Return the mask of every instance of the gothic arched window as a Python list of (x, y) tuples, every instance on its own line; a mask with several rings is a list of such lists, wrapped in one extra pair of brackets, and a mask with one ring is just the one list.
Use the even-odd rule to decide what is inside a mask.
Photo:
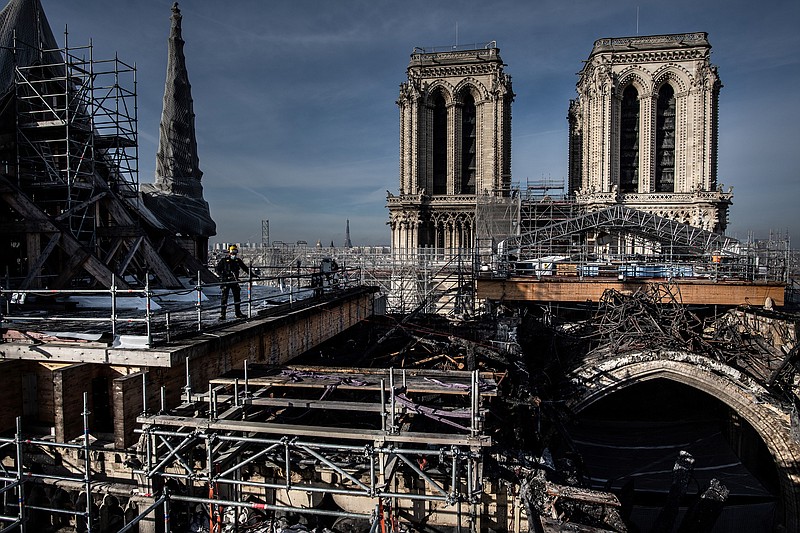
[(620, 176), (619, 180), (620, 192), (625, 193), (633, 193), (638, 192), (639, 176), (639, 125), (640, 105), (637, 89), (631, 85), (624, 90), (621, 107), (620, 136)]
[(447, 125), (447, 107), (443, 96), (441, 92), (437, 91), (433, 97), (432, 103), (433, 113), (433, 121), (432, 128), (433, 132), (432, 147), (432, 189), (431, 193), (435, 195), (442, 195), (447, 194), (447, 142), (448, 138)]
[(461, 194), (475, 194), (476, 186), (476, 142), (477, 138), (476, 119), (476, 110), (475, 101), (471, 94), (467, 93), (462, 97), (461, 140)]
[(674, 192), (675, 142), (676, 106), (674, 91), (671, 85), (665, 84), (659, 89), (656, 113), (656, 159), (655, 192)]

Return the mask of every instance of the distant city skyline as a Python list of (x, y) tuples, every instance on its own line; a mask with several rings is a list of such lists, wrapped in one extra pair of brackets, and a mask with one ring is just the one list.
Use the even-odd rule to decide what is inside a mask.
[[(800, 79), (799, 2), (782, 1), (769, 3), (676, 0), (672, 2), (612, 1), (601, 6), (589, 0), (499, 1), (489, 3), (474, 1), (384, 3), (350, 0), (336, 2), (248, 0), (226, 4), (203, 0), (181, 3), (186, 60), (192, 89), (204, 192), (218, 229), (211, 242), (261, 242), (261, 220), (270, 220), (270, 240), (344, 244), (348, 218), (353, 246), (389, 244), (385, 191), (398, 192), (399, 122), (396, 100), (413, 48), (496, 41), (517, 95), (512, 108), (512, 181), (567, 178), (567, 108), (575, 93), (576, 74), (597, 38), (707, 31), (723, 86), (720, 101), (719, 183), (735, 187), (728, 234), (744, 239), (751, 230), (760, 238), (774, 230), (800, 237), (800, 221), (796, 205), (800, 195), (800, 174), (794, 155), (800, 142), (800, 107), (793, 95)], [(138, 92), (140, 183), (153, 181), (167, 54), (171, 0), (123, 2), (41, 0), (59, 43), (67, 24), (71, 47), (93, 41), (95, 58), (119, 57), (137, 65)]]

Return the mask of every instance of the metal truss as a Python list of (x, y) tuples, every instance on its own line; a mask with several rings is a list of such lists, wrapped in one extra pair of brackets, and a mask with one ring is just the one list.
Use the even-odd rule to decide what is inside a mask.
[(592, 230), (602, 229), (615, 232), (622, 232), (635, 235), (692, 253), (701, 254), (717, 250), (728, 250), (739, 242), (720, 233), (714, 233), (689, 225), (621, 205), (615, 205), (605, 209), (586, 213), (571, 219), (550, 224), (516, 237), (508, 238), (506, 250), (518, 250), (521, 255), (538, 246)]

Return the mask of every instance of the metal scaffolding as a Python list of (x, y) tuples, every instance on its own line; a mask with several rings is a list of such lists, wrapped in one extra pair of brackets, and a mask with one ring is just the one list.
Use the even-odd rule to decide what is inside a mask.
[[(108, 252), (113, 243), (98, 233), (103, 223), (94, 203), (106, 194), (106, 188), (123, 197), (135, 197), (138, 192), (138, 154), (136, 68), (118, 59), (102, 60), (94, 59), (93, 44), (83, 46), (41, 50), (37, 52), (46, 62), (15, 66), (17, 157), (15, 174), (17, 187), (36, 196), (38, 205), (46, 212), (58, 213), (57, 217), (83, 245)], [(29, 43), (15, 42), (15, 47), (29, 47)]]
[[(182, 405), (167, 414), (164, 404), (158, 414), (140, 415), (142, 468), (134, 470), (143, 491), (169, 501), (201, 504), (210, 531), (220, 531), (227, 507), (246, 507), (263, 511), (285, 511), (359, 521), (387, 531), (397, 531), (397, 521), (432, 520), (481, 532), (481, 501), (487, 497), (483, 486), (483, 461), (492, 440), (483, 432), (484, 401), (498, 393), (493, 373), (291, 367), (258, 369), (245, 364), (242, 371), (212, 380), (206, 393), (194, 393), (187, 369)], [(182, 507), (183, 518), (178, 518), (174, 502), (169, 521), (191, 520), (192, 508)], [(336, 506), (322, 505), (324, 496), (332, 498)], [(348, 417), (353, 411), (363, 414), (357, 421)]]
[[(89, 533), (105, 530), (111, 522), (119, 528), (123, 526), (124, 518), (117, 496), (124, 498), (129, 509), (136, 509), (136, 504), (131, 496), (134, 485), (120, 486), (119, 480), (111, 483), (91, 465), (93, 456), (105, 453), (107, 449), (92, 442), (90, 435), (89, 422), (88, 395), (84, 392), (82, 416), (83, 436), (70, 442), (56, 442), (45, 437), (37, 438), (23, 432), (22, 417), (16, 418), (16, 431), (13, 437), (0, 437), (0, 455), (9, 459), (0, 463), (0, 531), (34, 531), (49, 530), (51, 526), (58, 528), (73, 523), (76, 530)], [(112, 501), (104, 501), (100, 507), (95, 502), (95, 494), (115, 494)], [(110, 517), (108, 511), (111, 506), (117, 511), (116, 518)], [(52, 465), (42, 464), (41, 456), (49, 458)], [(48, 487), (47, 493), (42, 489)]]

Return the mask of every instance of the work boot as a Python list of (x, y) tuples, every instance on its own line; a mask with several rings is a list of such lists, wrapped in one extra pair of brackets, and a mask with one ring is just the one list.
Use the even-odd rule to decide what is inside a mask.
[(235, 314), (236, 318), (246, 318), (248, 317), (244, 314), (240, 312)]
[(226, 319), (226, 315), (225, 313), (221, 313), (219, 319), (221, 321), (227, 320)]

